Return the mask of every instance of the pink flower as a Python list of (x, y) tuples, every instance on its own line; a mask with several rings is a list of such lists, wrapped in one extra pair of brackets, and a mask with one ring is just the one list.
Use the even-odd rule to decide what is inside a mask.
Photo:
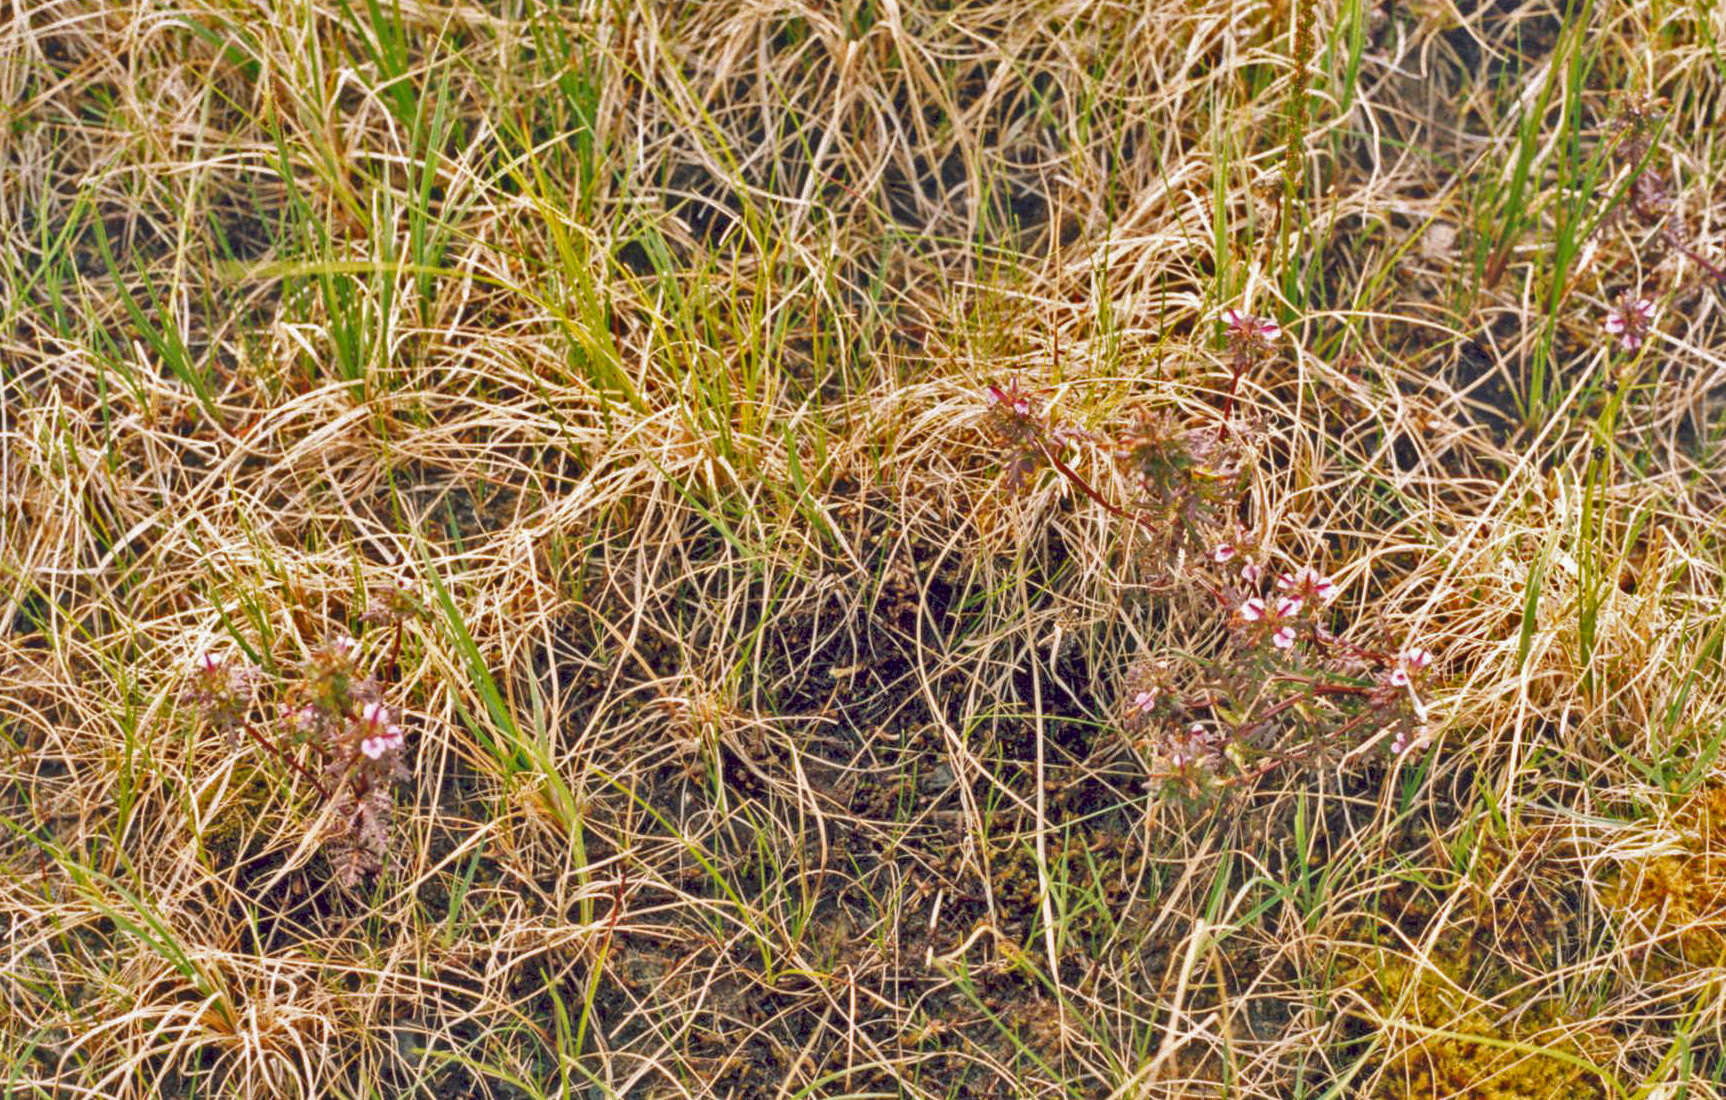
[(1286, 650), (1292, 648), (1296, 639), (1296, 633), (1293, 627), (1285, 625), (1279, 628), (1272, 636), (1272, 642), (1275, 647)]
[(1152, 709), (1155, 703), (1158, 694), (1154, 689), (1137, 692), (1133, 699), (1133, 705), (1142, 711), (1148, 711)]
[(1016, 416), (1023, 417), (1031, 416), (1035, 411), (1029, 392), (1020, 388), (1018, 378), (1010, 379), (1005, 389), (992, 385), (987, 387), (993, 399)]
[(1230, 561), (1237, 555), (1237, 550), (1233, 545), (1225, 543), (1219, 545), (1213, 550), (1212, 557), (1214, 561), (1220, 564)]
[(1655, 304), (1648, 299), (1641, 297), (1631, 298), (1628, 293), (1621, 297), (1617, 306), (1609, 309), (1603, 323), (1605, 333), (1620, 337), (1620, 344), (1625, 350), (1634, 351), (1641, 345), (1655, 318)]
[(1181, 769), (1190, 764), (1208, 768), (1217, 755), (1216, 745), (1222, 738), (1217, 731), (1210, 730), (1201, 722), (1193, 721), (1180, 733), (1170, 732), (1164, 739), (1159, 749), (1159, 754), (1165, 756), (1174, 768)]
[(1263, 576), (1263, 566), (1256, 563), (1248, 563), (1241, 568), (1240, 576), (1244, 584), (1255, 585), (1261, 581)]
[(1339, 591), (1333, 581), (1310, 566), (1303, 566), (1292, 575), (1284, 574), (1279, 576), (1277, 584), (1280, 589), (1293, 592), (1304, 597), (1310, 596), (1325, 605), (1333, 600)]
[(1432, 653), (1422, 648), (1414, 647), (1397, 654), (1394, 660), (1394, 666), (1388, 676), (1388, 682), (1391, 686), (1400, 688), (1412, 686), (1415, 674), (1430, 666), (1433, 660)]
[(237, 732), (244, 724), (249, 713), (258, 676), (249, 664), (206, 651), (197, 654), (193, 660), (193, 673), (186, 687), (186, 696), (212, 725), (231, 734), (231, 743), (237, 747)]
[(358, 720), (359, 726), (365, 734), (360, 743), (360, 751), (369, 758), (374, 760), (378, 759), (387, 751), (401, 747), (403, 741), (402, 728), (390, 722), (389, 709), (380, 703), (374, 701), (364, 704)]
[(1275, 606), (1275, 613), (1278, 618), (1288, 618), (1299, 614), (1304, 602), (1298, 597), (1280, 597)]
[(1409, 745), (1406, 731), (1399, 729), (1395, 735), (1390, 746), (1390, 752), (1394, 755), (1400, 756), (1408, 749)]
[(379, 759), (386, 751), (399, 745), (400, 741), (399, 737), (393, 741), (383, 736), (363, 738), (360, 747), (362, 752), (369, 758), (375, 760)]
[(1277, 339), (1281, 332), (1280, 327), (1275, 321), (1252, 316), (1240, 310), (1231, 308), (1222, 312), (1221, 318), (1230, 331), (1231, 337), (1267, 344)]
[(1415, 670), (1423, 669), (1429, 666), (1433, 660), (1433, 656), (1430, 652), (1418, 647), (1414, 647), (1403, 652), (1397, 658), (1400, 663), (1409, 668)]
[(1266, 613), (1266, 605), (1262, 599), (1256, 596), (1247, 599), (1240, 607), (1238, 612), (1242, 619), (1248, 622), (1257, 622), (1262, 620)]

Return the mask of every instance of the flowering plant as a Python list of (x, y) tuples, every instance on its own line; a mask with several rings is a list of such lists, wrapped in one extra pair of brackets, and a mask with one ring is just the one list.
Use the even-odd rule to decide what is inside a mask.
[[(1678, 213), (1674, 188), (1656, 165), (1656, 140), (1664, 120), (1666, 101), (1654, 98), (1630, 96), (1621, 101), (1611, 128), (1616, 140), (1611, 149), (1615, 168), (1629, 176), (1625, 202), (1610, 206), (1601, 220), (1601, 225), (1622, 223), (1626, 214), (1637, 226), (1654, 232), (1656, 241), (1690, 259), (1707, 276), (1726, 284), (1726, 271), (1700, 253), (1691, 241)], [(1652, 320), (1651, 305), (1646, 320)], [(1627, 350), (1636, 346), (1626, 342)]]
[(1646, 298), (1635, 296), (1627, 292), (1620, 299), (1617, 305), (1608, 310), (1603, 322), (1603, 329), (1608, 335), (1617, 336), (1624, 351), (1635, 351), (1640, 347), (1652, 325), (1656, 315), (1654, 303)]
[(1257, 453), (1255, 428), (1233, 413), (1240, 377), (1275, 356), (1282, 329), (1275, 322), (1232, 309), (1222, 315), (1233, 379), (1216, 424), (1188, 424), (1166, 409), (1147, 412), (1117, 435), (1109, 452), (1137, 490), (1131, 507), (1110, 500), (1079, 472), (1078, 450), (1099, 437), (1067, 427), (1017, 380), (991, 388), (985, 427), (1003, 449), (1005, 486), (1022, 492), (1036, 476), (1051, 470), (1090, 500), (1146, 535), (1177, 578), (1199, 593), (1225, 628), (1211, 651), (1189, 656), (1150, 655), (1134, 663), (1126, 675), (1121, 727), (1155, 778), (1177, 792), (1196, 794), (1238, 788), (1279, 767), (1382, 747), (1393, 758), (1411, 753), (1424, 740), (1428, 711), (1419, 694), (1434, 658), (1424, 647), (1378, 650), (1359, 646), (1334, 630), (1340, 585), (1313, 564), (1274, 572), (1261, 536), (1237, 524)]
[[(194, 660), (187, 697), (209, 726), (224, 733), (232, 750), (248, 738), (285, 767), (303, 777), (330, 811), (324, 845), (336, 881), (345, 888), (357, 885), (364, 876), (380, 871), (387, 861), (393, 785), (412, 778), (404, 758), (405, 732), (384, 700), (384, 684), (363, 670), (356, 639), (338, 632), (313, 649), (302, 664), (296, 681), (280, 686), (281, 703), (275, 721), (261, 724), (253, 717), (262, 710), (257, 692), (263, 680), (260, 670), (234, 657), (203, 653)], [(379, 600), (366, 621), (395, 624), (386, 668), (394, 677), (404, 622), (424, 608), (406, 589), (395, 589)]]

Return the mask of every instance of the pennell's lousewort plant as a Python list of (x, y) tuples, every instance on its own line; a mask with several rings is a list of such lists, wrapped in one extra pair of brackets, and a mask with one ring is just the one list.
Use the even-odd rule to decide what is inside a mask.
[[(359, 643), (347, 633), (334, 633), (307, 654), (294, 681), (271, 683), (262, 670), (235, 657), (203, 652), (194, 661), (187, 696), (209, 727), (226, 735), (230, 751), (238, 751), (248, 739), (311, 786), (327, 812), (322, 840), (335, 882), (350, 889), (385, 867), (388, 859), (394, 785), (412, 778), (404, 758), (405, 732), (385, 699), (386, 684), (396, 680), (404, 623), (425, 613), (423, 604), (407, 585), (399, 583), (381, 593), (363, 618), (366, 623), (391, 629), (381, 679), (364, 671)], [(276, 718), (261, 724), (257, 716), (268, 712), (264, 689), (274, 689)]]
[[(1225, 627), (1215, 649), (1198, 655), (1146, 654), (1128, 668), (1120, 703), (1120, 727), (1170, 794), (1220, 795), (1288, 765), (1331, 761), (1377, 749), (1401, 757), (1422, 747), (1429, 736), (1427, 707), (1420, 695), (1434, 655), (1419, 646), (1368, 648), (1346, 638), (1330, 607), (1341, 589), (1316, 565), (1279, 565), (1264, 533), (1243, 528), (1237, 520), (1258, 452), (1259, 430), (1234, 409), (1241, 375), (1274, 356), (1282, 328), (1273, 321), (1232, 309), (1224, 312), (1232, 382), (1216, 423), (1186, 423), (1168, 409), (1145, 412), (1111, 440), (1066, 425), (1016, 378), (989, 387), (990, 404), (983, 424), (1002, 450), (1004, 487), (1023, 493), (1042, 472), (1052, 470), (1098, 506), (1139, 530), (1173, 582), (1194, 589)], [(1084, 447), (1104, 448), (1138, 491), (1129, 506), (1112, 501), (1080, 472)]]

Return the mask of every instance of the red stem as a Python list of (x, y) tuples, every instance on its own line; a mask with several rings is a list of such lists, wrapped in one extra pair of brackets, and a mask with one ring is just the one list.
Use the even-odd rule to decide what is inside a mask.
[(1149, 532), (1155, 533), (1155, 529), (1149, 517), (1141, 513), (1130, 512), (1110, 502), (1081, 475), (1065, 464), (1049, 446), (1039, 437), (1035, 442), (1040, 452), (1054, 468), (1082, 491), (1089, 499), (1117, 517), (1137, 523)]
[(1308, 686), (1317, 695), (1368, 695), (1373, 689), (1362, 685), (1324, 683), (1316, 680), (1294, 676), (1276, 677), (1283, 682), (1298, 683)]
[(248, 721), (243, 723), (243, 727), (252, 738), (269, 751), (279, 760), (296, 770), (316, 788), (321, 796), (328, 797), (328, 793), (319, 779), (281, 748), (278, 743), (272, 741), (260, 732)]
[(1712, 276), (1718, 281), (1726, 282), (1726, 272), (1706, 259), (1687, 244), (1680, 241), (1674, 241), (1684, 254), (1706, 270)]
[(1231, 385), (1226, 397), (1219, 421), (1218, 440), (1224, 440), (1227, 436), (1229, 418), (1235, 405), (1239, 382), (1243, 372), (1239, 363), (1231, 363)]
[[(1285, 764), (1296, 763), (1311, 755), (1319, 745), (1316, 739), (1304, 746), (1305, 750), (1286, 753), (1266, 753), (1267, 758), (1250, 771), (1220, 780), (1219, 786), (1235, 786), (1253, 782)], [(1368, 720), (1374, 712), (1366, 711), (1355, 716), (1327, 735), (1325, 739), (1333, 742), (1347, 735)]]
[(403, 634), (403, 624), (400, 620), (396, 622), (390, 653), (387, 664), (386, 682), (395, 682), (399, 676), (399, 666), (398, 662)]

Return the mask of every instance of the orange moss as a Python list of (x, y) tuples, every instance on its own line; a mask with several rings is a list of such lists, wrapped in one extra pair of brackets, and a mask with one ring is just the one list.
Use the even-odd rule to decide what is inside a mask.
[(1726, 785), (1699, 792), (1680, 807), (1671, 824), (1678, 833), (1679, 849), (1624, 866), (1605, 894), (1608, 904), (1616, 908), (1629, 924), (1653, 936), (1671, 954), (1664, 962), (1666, 970), (1682, 964), (1712, 968), (1726, 962)]

